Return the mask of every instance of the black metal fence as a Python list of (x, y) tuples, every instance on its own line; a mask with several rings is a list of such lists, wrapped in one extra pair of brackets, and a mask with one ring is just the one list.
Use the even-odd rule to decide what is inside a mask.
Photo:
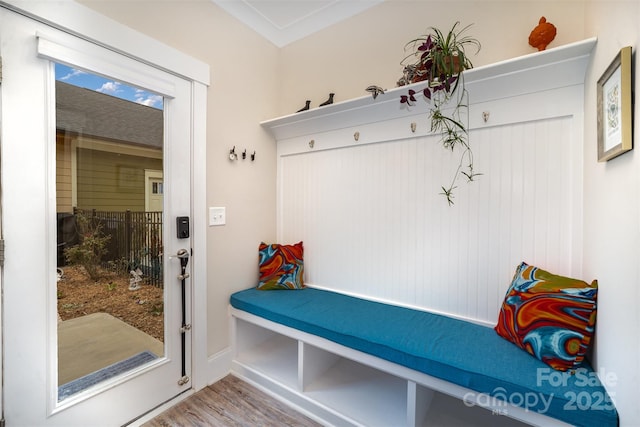
[(128, 210), (123, 212), (115, 212), (91, 210), (74, 209), (74, 217), (81, 214), (95, 225), (99, 225), (104, 236), (111, 236), (106, 245), (106, 253), (102, 260), (104, 266), (116, 266), (127, 271), (139, 269), (143, 272), (143, 277), (148, 283), (161, 287), (163, 274), (162, 264), (163, 246), (162, 238), (163, 234), (163, 212), (133, 212)]

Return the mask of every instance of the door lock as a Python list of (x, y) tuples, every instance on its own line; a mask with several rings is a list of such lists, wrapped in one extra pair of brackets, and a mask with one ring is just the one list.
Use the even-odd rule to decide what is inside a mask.
[(189, 238), (190, 235), (189, 230), (190, 227), (189, 222), (189, 217), (187, 216), (180, 216), (176, 218), (177, 238), (180, 239)]

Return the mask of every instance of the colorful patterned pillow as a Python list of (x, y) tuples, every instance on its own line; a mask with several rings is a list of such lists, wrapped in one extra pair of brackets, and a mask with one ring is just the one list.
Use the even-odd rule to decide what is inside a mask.
[(304, 289), (303, 274), (303, 242), (292, 245), (284, 245), (274, 244), (268, 245), (262, 242), (259, 247), (259, 283), (257, 288), (261, 290), (296, 289)]
[(552, 274), (536, 267), (530, 266), (523, 262), (517, 269), (504, 300), (495, 329), (499, 335), (523, 349), (555, 369), (562, 371), (574, 368), (582, 362), (591, 341), (595, 326), (597, 307), (597, 281), (593, 281), (590, 285), (582, 281)]

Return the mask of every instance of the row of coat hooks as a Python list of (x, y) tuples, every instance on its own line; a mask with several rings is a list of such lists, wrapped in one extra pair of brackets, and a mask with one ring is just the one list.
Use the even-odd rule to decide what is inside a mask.
[[(354, 140), (357, 142), (359, 141), (360, 137), (360, 132), (358, 131), (356, 131), (353, 135)], [(411, 130), (414, 134), (416, 130), (416, 126), (417, 126), (415, 122), (412, 122), (410, 125)], [(308, 144), (310, 148), (314, 148), (315, 142), (315, 140), (310, 140)]]
[[(244, 161), (247, 157), (247, 151), (245, 148), (241, 154), (239, 156), (236, 152), (236, 148), (234, 145), (233, 147), (230, 151), (229, 156), (229, 160), (233, 161), (237, 160), (240, 156)], [(255, 160), (256, 153), (254, 149), (253, 153), (249, 154), (251, 161)]]
[[(486, 123), (489, 121), (490, 116), (490, 112), (485, 110), (482, 114), (483, 121)], [(417, 123), (415, 122), (411, 122), (410, 124), (410, 128), (412, 133), (415, 133), (417, 128)], [(355, 141), (358, 142), (360, 138), (360, 132), (356, 131), (353, 136)], [(308, 144), (310, 148), (314, 148), (315, 142), (315, 140), (310, 140)]]

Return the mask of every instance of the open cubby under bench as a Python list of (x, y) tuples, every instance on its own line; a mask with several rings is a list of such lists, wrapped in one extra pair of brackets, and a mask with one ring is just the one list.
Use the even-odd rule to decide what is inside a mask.
[(235, 353), (232, 372), (262, 387), (329, 425), (397, 426), (420, 426), (430, 424), (429, 408), (432, 403), (451, 395), (464, 403), (459, 410), (476, 410), (477, 419), (488, 416), (493, 426), (503, 415), (533, 425), (618, 426), (617, 413), (605, 389), (587, 362), (573, 372), (559, 372), (498, 336), (493, 328), (437, 314), (363, 299), (320, 289), (308, 288), (294, 291), (263, 291), (251, 288), (231, 295), (231, 308)]

